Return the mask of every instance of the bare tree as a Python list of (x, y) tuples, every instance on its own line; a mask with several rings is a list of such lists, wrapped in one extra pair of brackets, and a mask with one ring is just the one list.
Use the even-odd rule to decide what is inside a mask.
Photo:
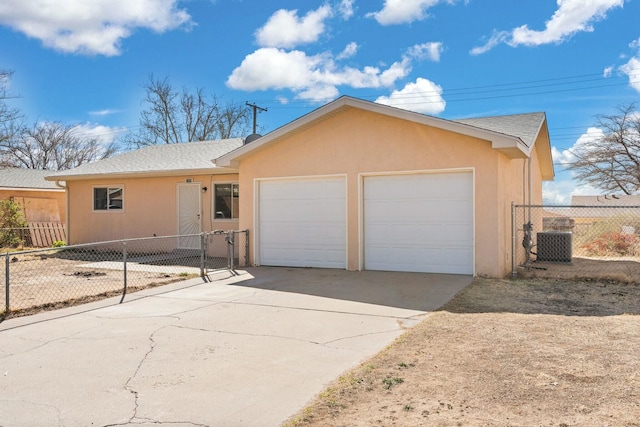
[(249, 112), (246, 107), (235, 104), (222, 105), (214, 95), (208, 96), (201, 87), (191, 94), (186, 88), (180, 92), (173, 87), (167, 78), (163, 79), (156, 79), (151, 75), (148, 82), (143, 86), (146, 91), (146, 96), (144, 100), (146, 107), (140, 114), (140, 128), (138, 132), (127, 135), (126, 140), (127, 144), (134, 147), (139, 147), (158, 144), (166, 144), (221, 139), (242, 135), (247, 132), (249, 120)]
[(640, 192), (640, 112), (636, 111), (635, 104), (618, 107), (618, 114), (610, 115), (603, 115), (598, 117), (598, 125), (604, 132), (603, 136), (594, 141), (578, 145), (571, 151), (575, 157), (575, 161), (568, 165), (567, 169), (573, 171), (577, 180), (610, 193), (621, 192), (628, 195)]
[(19, 110), (10, 106), (6, 101), (14, 97), (9, 92), (9, 85), (13, 72), (8, 70), (0, 69), (0, 143), (12, 138), (22, 130), (22, 126), (20, 122), (22, 115)]
[(32, 128), (23, 130), (20, 134), (0, 143), (0, 167), (12, 167), (49, 170), (63, 170), (73, 168), (89, 162), (106, 158), (111, 156), (117, 152), (117, 145), (113, 142), (105, 145), (95, 138), (84, 136), (79, 132), (77, 126), (64, 125), (58, 122), (43, 122), (35, 124)]

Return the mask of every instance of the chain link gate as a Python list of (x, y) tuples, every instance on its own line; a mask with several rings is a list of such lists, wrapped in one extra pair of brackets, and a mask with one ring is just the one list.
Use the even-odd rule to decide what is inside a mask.
[(599, 279), (603, 278), (628, 282), (640, 282), (640, 206), (518, 205), (512, 204), (512, 273), (514, 277), (518, 275), (569, 279), (578, 278)]
[[(235, 269), (247, 266), (249, 257), (249, 230), (237, 230), (227, 231), (217, 230), (201, 234), (118, 240), (25, 251), (8, 252), (0, 255), (0, 278), (6, 287), (0, 296), (0, 318), (7, 315), (79, 304), (103, 298), (121, 295), (122, 303), (127, 293), (197, 277), (209, 282), (209, 272), (227, 270), (235, 275)], [(179, 240), (189, 236), (200, 240), (199, 249), (180, 249)]]

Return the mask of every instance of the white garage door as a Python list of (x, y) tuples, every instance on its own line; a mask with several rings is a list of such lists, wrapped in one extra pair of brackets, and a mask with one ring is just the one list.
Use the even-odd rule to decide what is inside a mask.
[(260, 265), (279, 266), (346, 268), (346, 185), (344, 177), (331, 178), (261, 181), (259, 187), (259, 217), (258, 256)]
[(464, 274), (473, 274), (473, 176), (471, 172), (458, 173), (442, 173), (364, 177), (364, 267), (368, 270), (401, 271)]

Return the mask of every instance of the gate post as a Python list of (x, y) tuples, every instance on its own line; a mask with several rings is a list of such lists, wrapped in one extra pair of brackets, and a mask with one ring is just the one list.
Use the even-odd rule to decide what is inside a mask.
[(235, 268), (234, 266), (235, 244), (235, 231), (232, 230), (227, 232), (227, 236), (225, 238), (228, 244), (227, 246), (228, 262), (228, 269), (234, 272)]
[(121, 303), (123, 302), (126, 295), (127, 289), (127, 252), (126, 241), (122, 241), (123, 246), (122, 250), (123, 258), (123, 282), (124, 280), (123, 289), (123, 293), (120, 302)]
[(250, 265), (249, 260), (250, 251), (249, 248), (249, 229), (248, 229), (244, 231), (245, 235), (245, 262), (244, 266), (247, 267)]
[(201, 247), (200, 256), (200, 274), (202, 279), (206, 281), (205, 277), (206, 275), (206, 241), (207, 241), (206, 237), (206, 233), (201, 233), (200, 236), (200, 249)]
[(6, 297), (5, 304), (5, 315), (9, 315), (8, 314), (10, 310), (10, 290), (9, 286), (10, 280), (10, 270), (9, 272), (10, 264), (10, 259), (8, 251), (5, 256), (5, 299)]
[(515, 278), (517, 277), (516, 260), (517, 237), (516, 216), (516, 206), (512, 200), (511, 205), (512, 241), (512, 252), (511, 256), (512, 270), (512, 277)]

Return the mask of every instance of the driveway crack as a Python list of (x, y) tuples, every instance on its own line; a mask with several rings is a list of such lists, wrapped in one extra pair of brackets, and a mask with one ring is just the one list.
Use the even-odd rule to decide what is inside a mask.
[(150, 334), (148, 338), (149, 342), (149, 348), (138, 364), (134, 372), (125, 383), (125, 390), (129, 391), (134, 397), (134, 406), (133, 413), (128, 422), (133, 422), (133, 420), (137, 418), (137, 413), (139, 406), (139, 392), (132, 387), (131, 383), (136, 377), (144, 364), (155, 348), (156, 344), (155, 340), (154, 335), (165, 327), (165, 326), (157, 329)]
[(210, 332), (224, 334), (228, 335), (243, 336), (257, 337), (276, 338), (286, 340), (302, 342), (318, 345), (322, 345), (322, 343), (314, 341), (291, 337), (272, 334), (262, 334), (242, 332), (237, 332), (221, 330), (214, 329), (198, 328), (175, 325), (171, 326), (181, 329), (184, 329), (205, 332)]
[(361, 337), (377, 335), (395, 332), (398, 332), (399, 329), (388, 329), (390, 330), (378, 331), (372, 332), (343, 337), (321, 343), (322, 345), (327, 346), (334, 343), (342, 341)]

